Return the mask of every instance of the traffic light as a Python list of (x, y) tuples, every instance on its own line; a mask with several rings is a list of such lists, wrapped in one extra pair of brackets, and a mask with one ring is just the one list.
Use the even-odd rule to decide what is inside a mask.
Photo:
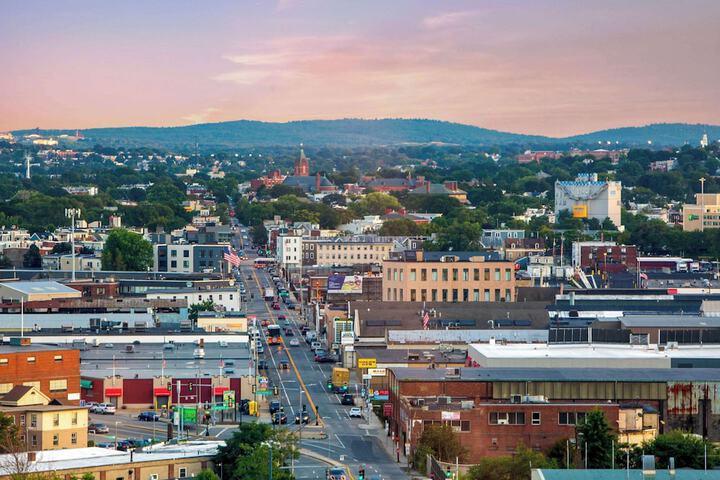
[(276, 385), (277, 386), (273, 386), (273, 394), (275, 395), (279, 395), (279, 387)]
[(453, 473), (450, 466), (448, 466), (446, 471), (445, 473), (445, 477), (449, 479), (453, 478)]
[(252, 394), (255, 394), (256, 392), (256, 386), (254, 383), (252, 386)]
[(365, 470), (364, 466), (363, 466), (359, 468), (358, 475), (358, 480), (364, 480), (365, 476)]

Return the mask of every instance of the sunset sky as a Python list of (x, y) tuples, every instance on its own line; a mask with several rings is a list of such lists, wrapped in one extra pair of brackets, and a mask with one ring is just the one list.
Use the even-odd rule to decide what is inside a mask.
[(277, 121), (309, 119), (405, 117), (442, 119), (513, 132), (562, 136), (606, 128), (662, 122), (720, 123), (720, 0), (560, 1), (531, 0), (419, 1), (393, 0), (281, 0), (253, 2), (238, 0), (5, 0), (0, 3), (0, 130), (27, 128), (82, 128), (137, 125), (164, 126), (242, 119)]

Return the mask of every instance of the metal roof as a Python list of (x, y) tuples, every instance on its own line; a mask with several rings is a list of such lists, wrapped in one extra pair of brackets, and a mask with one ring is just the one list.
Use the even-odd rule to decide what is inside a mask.
[(704, 317), (697, 315), (632, 315), (628, 316), (620, 317), (618, 319), (625, 327), (660, 327), (685, 328), (689, 327), (698, 328), (720, 328), (720, 317)]
[[(538, 368), (534, 369), (526, 368), (461, 368), (459, 381), (493, 382), (504, 381), (596, 382), (713, 382), (720, 381), (720, 369), (692, 368), (629, 368), (625, 369), (587, 368)], [(458, 381), (458, 378), (446, 378), (445, 370), (433, 370), (408, 367), (391, 368), (397, 379), (403, 381), (410, 381), (414, 380), (423, 381)]]
[(638, 469), (629, 470), (619, 469), (614, 470), (610, 469), (541, 469), (533, 470), (533, 479), (542, 480), (645, 480), (649, 479), (656, 480), (716, 480), (720, 479), (720, 471), (716, 470), (708, 470), (676, 469), (672, 476), (668, 470), (658, 468), (652, 476), (645, 475), (642, 470)]
[[(10, 282), (4, 282), (0, 283), (0, 294), (5, 297), (12, 297), (13, 293), (16, 295), (22, 295), (24, 300), (32, 300), (32, 295), (59, 295), (64, 297), (71, 296), (81, 297), (81, 292), (75, 289), (54, 281), (12, 281)], [(5, 290), (9, 291), (6, 294)]]

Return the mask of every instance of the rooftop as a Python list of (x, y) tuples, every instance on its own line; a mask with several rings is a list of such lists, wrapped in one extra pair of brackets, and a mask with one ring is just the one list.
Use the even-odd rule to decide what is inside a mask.
[(396, 367), (391, 369), (397, 379), (401, 381), (459, 381), (492, 382), (523, 382), (527, 381), (550, 382), (624, 382), (645, 383), (668, 382), (715, 382), (720, 381), (720, 369), (692, 368), (685, 369), (655, 368), (615, 368), (611, 369), (603, 368), (460, 368), (460, 378), (446, 378), (446, 371), (442, 369), (422, 369), (415, 367)]
[(653, 327), (704, 328), (720, 328), (720, 317), (704, 317), (697, 315), (631, 315), (618, 318), (624, 327)]
[(469, 344), (469, 348), (486, 358), (510, 359), (514, 358), (531, 359), (566, 359), (570, 361), (574, 359), (592, 359), (600, 361), (604, 359), (625, 359), (629, 360), (656, 359), (669, 357), (684, 358), (702, 358), (715, 357), (720, 358), (720, 345), (682, 345), (677, 348), (660, 350), (657, 345), (638, 345), (598, 343), (582, 344), (496, 344), (479, 344)]
[[(56, 450), (48, 450), (37, 452), (36, 461), (30, 463), (28, 470), (32, 472), (51, 472), (87, 468), (97, 468), (106, 466), (130, 464), (131, 452), (123, 452), (115, 450), (95, 447)], [(219, 441), (193, 441), (178, 445), (158, 445), (145, 449), (145, 452), (135, 452), (133, 456), (133, 463), (169, 460), (199, 457), (213, 457), (224, 443)], [(0, 475), (11, 475), (8, 465), (13, 465), (9, 455), (0, 455)]]
[(41, 296), (53, 295), (63, 297), (80, 297), (82, 293), (77, 290), (54, 281), (8, 281), (0, 283), (0, 296), (7, 298), (13, 298), (13, 295), (22, 297), (25, 301), (32, 300), (34, 295), (43, 295)]
[(715, 480), (720, 479), (720, 471), (716, 470), (710, 470), (706, 471), (687, 469), (676, 469), (674, 475), (670, 475), (669, 471), (658, 468), (653, 476), (644, 475), (642, 470), (638, 469), (628, 470), (619, 469), (615, 470), (609, 469), (590, 469), (586, 470), (582, 469), (535, 469), (532, 473), (532, 480), (646, 480), (650, 479), (655, 480)]

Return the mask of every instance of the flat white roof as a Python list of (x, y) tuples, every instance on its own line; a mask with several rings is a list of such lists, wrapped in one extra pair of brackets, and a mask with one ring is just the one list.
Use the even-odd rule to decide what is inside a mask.
[[(36, 461), (30, 463), (29, 472), (58, 471), (86, 468), (101, 468), (105, 466), (126, 464), (130, 462), (130, 453), (109, 449), (95, 447), (42, 451), (37, 452)], [(145, 452), (136, 452), (133, 456), (133, 463), (210, 456), (216, 455), (218, 448), (226, 443), (221, 441), (196, 441), (177, 445), (156, 445), (150, 448), (145, 448)], [(11, 475), (10, 469), (4, 465), (13, 465), (8, 461), (11, 455), (0, 455), (0, 475)]]
[(604, 359), (648, 359), (668, 357), (689, 358), (720, 357), (720, 345), (681, 345), (677, 348), (660, 350), (657, 345), (592, 344), (496, 344), (474, 343), (469, 346), (469, 350), (480, 356), (490, 359), (511, 359), (515, 358), (530, 359), (535, 358), (572, 359)]

